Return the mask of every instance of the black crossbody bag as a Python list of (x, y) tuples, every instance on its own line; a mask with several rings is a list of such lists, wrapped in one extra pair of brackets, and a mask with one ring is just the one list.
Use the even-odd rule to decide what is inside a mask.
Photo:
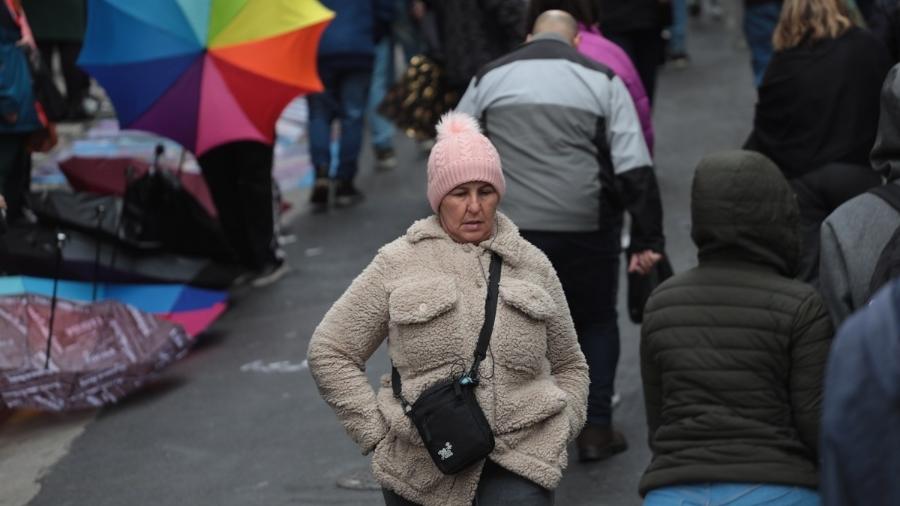
[(474, 361), (468, 373), (458, 378), (450, 378), (432, 386), (425, 390), (411, 406), (402, 396), (400, 374), (392, 365), (392, 387), (394, 395), (400, 402), (406, 414), (416, 427), (434, 463), (441, 472), (448, 475), (455, 474), (484, 459), (493, 451), (495, 444), (493, 433), (475, 395), (475, 389), (479, 383), (478, 373), (480, 364), (484, 360), (495, 320), (502, 261), (497, 254), (493, 252), (490, 265), (490, 276), (485, 306), (485, 318), (474, 354)]

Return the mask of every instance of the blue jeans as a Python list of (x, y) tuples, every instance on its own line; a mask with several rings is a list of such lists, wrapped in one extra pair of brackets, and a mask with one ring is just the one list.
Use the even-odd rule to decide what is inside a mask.
[(394, 46), (391, 37), (386, 36), (375, 46), (375, 59), (367, 108), (367, 114), (372, 144), (377, 149), (387, 149), (392, 147), (392, 141), (395, 131), (393, 124), (377, 112), (377, 108), (381, 103), (393, 81), (394, 74), (393, 55)]
[(772, 37), (780, 15), (782, 5), (780, 1), (774, 1), (756, 5), (749, 5), (745, 7), (743, 26), (746, 39), (751, 52), (751, 59), (754, 76), (754, 84), (758, 87), (762, 81), (766, 69), (773, 53)]
[(387, 149), (392, 147), (392, 142), (395, 131), (394, 124), (378, 113), (377, 109), (383, 100), (389, 87), (394, 83), (396, 72), (394, 61), (394, 48), (398, 43), (403, 51), (404, 62), (408, 60), (420, 51), (419, 35), (417, 31), (417, 27), (410, 19), (408, 15), (408, 2), (404, 0), (394, 0), (395, 19), (391, 25), (390, 33), (385, 35), (375, 47), (375, 58), (372, 79), (367, 108), (367, 114), (370, 133), (373, 146), (377, 149)]
[(739, 483), (707, 483), (703, 484), (672, 486), (654, 489), (646, 495), (643, 505), (648, 506), (821, 506), (821, 500), (817, 491), (802, 487), (765, 484)]
[(320, 62), (318, 68), (325, 90), (321, 93), (308, 96), (309, 117), (310, 153), (314, 167), (331, 167), (331, 124), (337, 118), (340, 123), (340, 133), (336, 179), (349, 181), (354, 178), (358, 168), (357, 162), (361, 148), (364, 126), (364, 116), (372, 73), (370, 69), (360, 68), (339, 68)]
[(669, 41), (668, 49), (670, 54), (682, 54), (686, 53), (686, 36), (688, 12), (687, 11), (687, 0), (672, 0), (671, 4), (672, 14), (672, 24), (670, 28), (670, 33), (671, 37)]
[(611, 426), (611, 399), (614, 389), (614, 381), (620, 348), (616, 309), (619, 273), (620, 243), (620, 230), (616, 228), (612, 230), (593, 232), (549, 232), (521, 231), (522, 236), (545, 253), (556, 270), (566, 296), (581, 348), (589, 367), (590, 384), (588, 401), (587, 422), (594, 425)]

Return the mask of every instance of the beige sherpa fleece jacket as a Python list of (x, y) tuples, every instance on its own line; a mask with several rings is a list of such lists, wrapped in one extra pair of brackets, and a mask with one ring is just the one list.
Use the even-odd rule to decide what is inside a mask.
[(561, 285), (546, 255), (522, 238), (511, 221), (498, 212), (498, 229), (494, 238), (479, 245), (454, 243), (434, 216), (415, 222), (405, 235), (383, 247), (372, 262), (327, 313), (313, 335), (308, 352), (309, 366), (321, 393), (365, 455), (374, 450), (372, 465), (376, 480), (403, 497), (426, 506), (471, 505), (479, 481), (481, 464), (453, 476), (444, 476), (432, 462), (418, 434), (392, 393), (389, 374), (384, 376), (377, 396), (364, 376), (365, 363), (387, 336), (389, 354), (401, 375), (403, 395), (412, 403), (424, 389), (470, 366), (482, 322), (491, 249), (503, 257), (500, 298), (488, 356), (480, 365), (481, 383), (475, 392), (494, 432), (497, 446), (489, 458), (503, 467), (548, 489), (556, 488), (567, 462), (566, 445), (579, 433), (585, 421), (589, 371), (580, 349)]

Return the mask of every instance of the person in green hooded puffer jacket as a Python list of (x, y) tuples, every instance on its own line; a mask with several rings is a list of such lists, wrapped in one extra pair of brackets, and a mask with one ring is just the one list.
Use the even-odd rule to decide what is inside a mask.
[(645, 310), (640, 355), (652, 460), (640, 481), (645, 506), (695, 504), (741, 506), (818, 505), (818, 444), (824, 370), (833, 333), (831, 320), (821, 298), (812, 286), (793, 279), (800, 258), (799, 209), (793, 190), (773, 162), (761, 154), (747, 151), (731, 151), (706, 156), (697, 167), (692, 190), (692, 237), (698, 248), (699, 265), (664, 282), (652, 293)]

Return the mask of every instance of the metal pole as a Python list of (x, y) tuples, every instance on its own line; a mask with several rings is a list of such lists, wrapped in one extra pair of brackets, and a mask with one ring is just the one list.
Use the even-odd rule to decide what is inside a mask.
[(186, 158), (186, 149), (182, 148), (180, 155), (177, 171), (177, 177), (180, 183), (183, 172), (183, 168)]
[(121, 236), (124, 217), (128, 203), (128, 199), (129, 193), (128, 189), (134, 179), (134, 173), (135, 169), (133, 165), (128, 165), (126, 169), (126, 183), (125, 190), (123, 195), (121, 209), (118, 214), (115, 233), (115, 240), (112, 245), (113, 249), (111, 253), (109, 267), (111, 276), (112, 275), (116, 264), (118, 249), (122, 246), (119, 242), (125, 243)]
[(96, 221), (95, 256), (93, 270), (93, 278), (92, 301), (96, 301), (97, 296), (99, 268), (101, 251), (102, 219), (105, 213), (105, 208), (102, 204), (95, 207), (96, 217)]
[(51, 304), (50, 319), (49, 317), (47, 344), (45, 355), (45, 369), (49, 369), (49, 363), (51, 356), (52, 340), (56, 305), (58, 284), (62, 260), (62, 248), (67, 236), (63, 233), (57, 233), (56, 256), (55, 272)]
[(164, 145), (160, 143), (156, 145), (154, 152), (154, 156), (153, 163), (150, 169), (150, 172), (153, 173), (160, 169), (160, 159), (164, 153), (165, 149)]

